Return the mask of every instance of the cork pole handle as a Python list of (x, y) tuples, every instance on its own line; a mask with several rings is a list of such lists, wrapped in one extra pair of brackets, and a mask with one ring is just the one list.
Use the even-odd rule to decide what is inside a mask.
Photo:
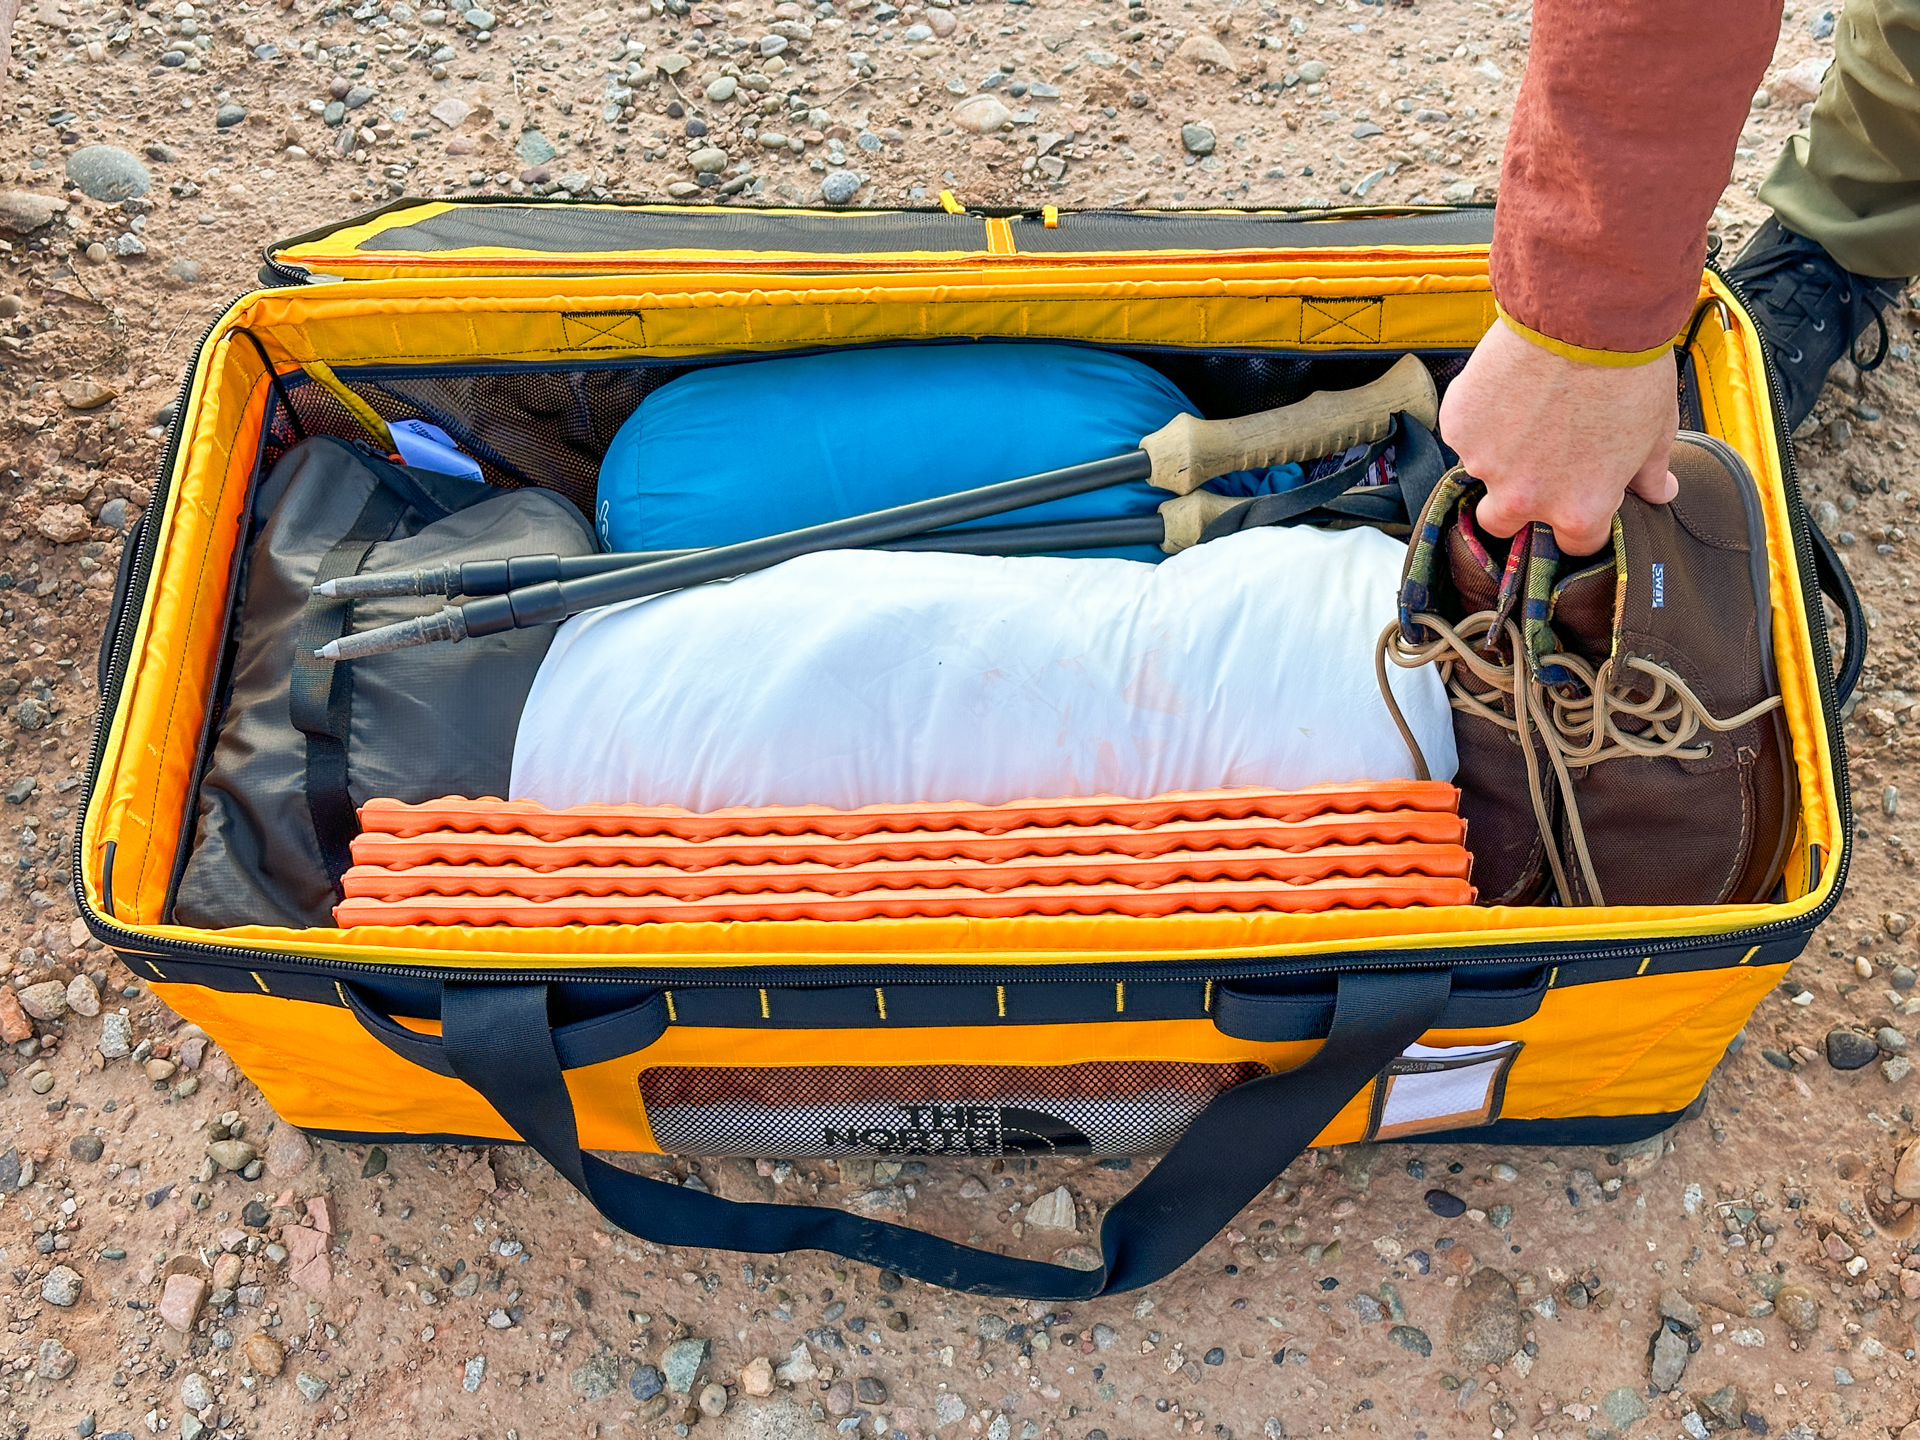
[(1225, 512), (1247, 502), (1251, 497), (1221, 495), (1204, 491), (1195, 491), (1163, 502), (1158, 508), (1164, 527), (1164, 538), (1160, 548), (1167, 554), (1174, 554), (1198, 544), (1208, 524)]
[(1438, 395), (1430, 374), (1417, 357), (1408, 353), (1380, 378), (1356, 389), (1334, 392), (1320, 391), (1294, 404), (1243, 417), (1209, 421), (1186, 413), (1140, 442), (1152, 462), (1151, 484), (1182, 496), (1211, 479), (1235, 471), (1308, 460), (1381, 439), (1389, 433), (1394, 412), (1405, 412), (1431, 429), (1437, 423)]

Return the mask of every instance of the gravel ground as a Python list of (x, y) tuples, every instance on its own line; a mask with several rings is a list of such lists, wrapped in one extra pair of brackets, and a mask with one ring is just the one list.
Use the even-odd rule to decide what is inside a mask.
[[(1899, 795), (1920, 795), (1920, 621), (1910, 594), (1917, 410), (1911, 310), (1894, 317), (1890, 361), (1869, 377), (1844, 370), (1796, 441), (1819, 523), (1838, 539), (1872, 607), (1873, 653), (1848, 730), (1862, 819), (1851, 890), (1788, 983), (1762, 1005), (1692, 1121), (1625, 1152), (1405, 1146), (1310, 1153), (1183, 1272), (1145, 1294), (1071, 1306), (975, 1302), (857, 1266), (663, 1249), (608, 1230), (545, 1165), (514, 1149), (369, 1149), (308, 1140), (280, 1122), (227, 1059), (85, 935), (65, 894), (73, 800), (93, 706), (93, 657), (123, 531), (147, 502), (167, 404), (197, 334), (251, 279), (261, 245), (402, 194), (698, 195), (735, 204), (927, 204), (944, 188), (973, 203), (1083, 205), (1488, 200), (1528, 37), (1528, 10), (1437, 0), (1415, 7), (1117, 4), (848, 5), (426, 8), (29, 2), (19, 19), (0, 121), (0, 424), (0, 661), (1, 921), (12, 928), (12, 987), (0, 989), (0, 1273), (0, 1436), (712, 1436), (1269, 1437), (1355, 1431), (1400, 1436), (1918, 1436), (1916, 1214), (1891, 1189), (1915, 1127), (1914, 859)], [(977, 1166), (651, 1162), (729, 1196), (900, 1204), (921, 1225), (1041, 1254), (1084, 1242), (1138, 1170), (1016, 1159)], [(1830, 47), (1831, 12), (1792, 7), (1715, 226), (1735, 246), (1760, 216), (1751, 191), (1796, 121)]]

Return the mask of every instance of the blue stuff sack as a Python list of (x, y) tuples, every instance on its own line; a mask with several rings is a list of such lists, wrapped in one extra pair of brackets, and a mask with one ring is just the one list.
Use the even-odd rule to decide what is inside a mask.
[[(650, 394), (619, 430), (601, 463), (595, 520), (602, 547), (618, 551), (683, 548), (734, 543), (1124, 453), (1179, 414), (1196, 410), (1175, 385), (1150, 367), (1117, 353), (1075, 345), (994, 343), (874, 347), (712, 366), (678, 378)], [(1147, 516), (1171, 496), (1141, 481), (991, 516), (976, 527)], [(1301, 480), (1300, 466), (1223, 476), (1208, 487), (1225, 493), (1252, 495), (1290, 488)], [(1063, 552), (1157, 562), (1166, 557), (1154, 546)]]

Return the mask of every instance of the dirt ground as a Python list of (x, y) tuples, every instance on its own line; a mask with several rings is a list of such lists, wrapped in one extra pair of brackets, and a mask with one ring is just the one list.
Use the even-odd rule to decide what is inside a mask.
[[(1919, 1083), (1894, 1051), (1915, 1039), (1915, 847), (1900, 795), (1920, 798), (1920, 623), (1912, 593), (1916, 311), (1899, 311), (1881, 370), (1838, 375), (1796, 443), (1819, 523), (1837, 538), (1871, 608), (1872, 651), (1848, 732), (1861, 825), (1849, 892), (1786, 986), (1762, 1005), (1692, 1121), (1627, 1152), (1411, 1146), (1312, 1153), (1177, 1276), (1143, 1293), (1072, 1307), (979, 1302), (808, 1254), (782, 1260), (663, 1249), (609, 1230), (546, 1165), (520, 1151), (306, 1144), (224, 1058), (77, 927), (67, 890), (73, 801), (94, 712), (94, 654), (124, 528), (146, 502), (177, 378), (204, 326), (252, 280), (262, 245), (405, 193), (697, 194), (734, 204), (982, 202), (1073, 206), (1491, 199), (1530, 14), (1483, 3), (1021, 4), (620, 5), (487, 0), (496, 13), (391, 5), (27, 2), (0, 102), (0, 683), (1, 913), (16, 948), (4, 1022), (0, 1139), (0, 1436), (712, 1436), (756, 1440), (836, 1434), (1090, 1440), (1374, 1433), (1397, 1437), (1896, 1436), (1918, 1418), (1916, 1212), (1893, 1213), (1891, 1167), (1914, 1136)], [(1026, 1233), (1025, 1209), (1064, 1184), (1086, 1243), (1095, 1218), (1145, 1168), (1014, 1160), (972, 1166), (705, 1162), (664, 1166), (728, 1195), (834, 1202), (895, 1185), (917, 1224), (1033, 1253), (1057, 1250), (1064, 1232)], [(1734, 247), (1759, 219), (1752, 191), (1796, 122), (1830, 44), (1823, 6), (1792, 5), (1715, 225)], [(68, 187), (67, 159), (93, 143), (131, 151), (151, 187), (117, 204)], [(1824, 1047), (1836, 1026), (1881, 1034), (1881, 1063), (1837, 1070)], [(1656, 1363), (1687, 1359), (1676, 1390), (1649, 1393), (1649, 1345), (1670, 1316)], [(227, 1159), (262, 1152), (258, 1180), (219, 1167)]]

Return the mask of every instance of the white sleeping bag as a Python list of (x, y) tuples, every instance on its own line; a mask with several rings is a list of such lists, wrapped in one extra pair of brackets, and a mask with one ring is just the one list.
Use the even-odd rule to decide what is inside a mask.
[[(1102, 793), (1141, 798), (1168, 791), (1246, 785), (1281, 787), (1412, 775), (1411, 757), (1376, 689), (1373, 647), (1393, 615), (1404, 545), (1377, 530), (1251, 529), (1184, 551), (1158, 566), (1122, 560), (842, 551), (814, 554), (735, 580), (584, 613), (561, 626), (526, 702), (512, 761), (512, 795), (556, 808), (591, 802), (673, 804), (699, 811), (738, 806), (966, 800), (984, 803)], [(1390, 668), (1392, 686), (1436, 779), (1451, 779), (1457, 762), (1446, 695), (1434, 668)]]

